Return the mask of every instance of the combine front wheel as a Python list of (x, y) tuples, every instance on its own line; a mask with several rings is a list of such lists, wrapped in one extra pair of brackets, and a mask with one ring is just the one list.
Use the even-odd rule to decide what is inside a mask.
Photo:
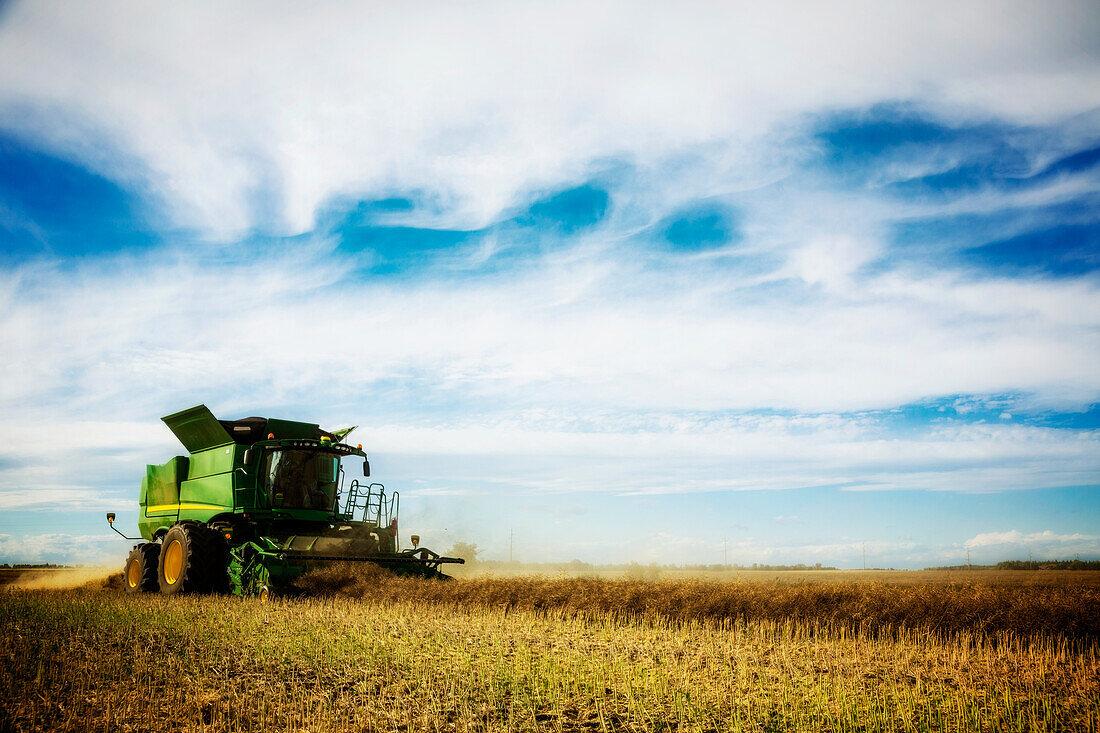
[(129, 593), (135, 593), (155, 591), (158, 587), (158, 555), (161, 547), (155, 543), (141, 543), (132, 549), (127, 559), (124, 574), (124, 588)]

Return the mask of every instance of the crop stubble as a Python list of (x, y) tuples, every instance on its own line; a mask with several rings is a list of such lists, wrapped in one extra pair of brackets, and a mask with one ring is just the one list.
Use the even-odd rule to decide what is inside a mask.
[[(251, 599), (138, 597), (92, 590), (0, 592), (2, 728), (22, 730), (530, 730), (1099, 730), (1100, 672), (1094, 629), (1078, 619), (1067, 636), (1040, 619), (1029, 634), (982, 625), (934, 630), (915, 621), (890, 626), (888, 613), (854, 624), (832, 617), (839, 605), (814, 617), (803, 585), (746, 587), (759, 613), (725, 617), (666, 613), (647, 598), (683, 605), (707, 588), (636, 585), (570, 586), (575, 580), (465, 581), (445, 584), (383, 578), (358, 587), (331, 570), (304, 583), (326, 583), (333, 596), (265, 605)], [(1095, 613), (1095, 589), (1079, 587), (1080, 617)], [(934, 609), (983, 595), (958, 589)], [(887, 596), (871, 583), (863, 603), (870, 608)], [(990, 586), (987, 593), (1025, 593), (1014, 586)], [(928, 586), (926, 595), (942, 594), (946, 586)], [(778, 608), (794, 612), (786, 618), (770, 617)], [(615, 591), (622, 607), (606, 607)], [(570, 587), (587, 595), (560, 595)], [(711, 584), (710, 594), (731, 591)]]

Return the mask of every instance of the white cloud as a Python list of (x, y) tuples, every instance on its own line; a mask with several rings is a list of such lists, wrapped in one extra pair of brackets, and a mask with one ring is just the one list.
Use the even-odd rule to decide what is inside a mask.
[(1061, 534), (1048, 530), (1030, 533), (1023, 533), (1017, 530), (999, 532), (981, 533), (966, 541), (963, 545), (968, 549), (973, 549), (1010, 546), (1018, 548), (1032, 548), (1041, 549), (1045, 552), (1058, 551), (1067, 552), (1073, 546), (1088, 546), (1087, 552), (1097, 552), (1100, 548), (1100, 536), (1080, 534)]
[[(121, 567), (126, 556), (132, 545), (110, 533), (91, 535), (87, 534), (77, 535), (65, 533), (19, 534), (18, 536), (0, 533), (0, 559), (11, 564), (36, 564), (45, 563), (75, 565)], [(95, 579), (100, 578), (103, 574), (96, 574)], [(89, 579), (84, 577), (81, 582)]]
[(855, 285), (853, 278), (859, 268), (873, 260), (879, 253), (878, 248), (850, 237), (815, 238), (804, 245), (794, 250), (788, 258), (787, 267), (783, 272), (787, 272), (811, 284), (821, 284), (830, 291), (841, 292), (850, 291)]
[[(451, 397), (522, 393), (537, 406), (664, 410), (778, 409), (806, 412), (887, 408), (939, 395), (1028, 393), (1069, 407), (1089, 405), (1100, 393), (1094, 361), (1100, 350), (1100, 289), (1094, 279), (1059, 281), (966, 280), (890, 273), (836, 298), (789, 293), (779, 301), (754, 298), (735, 273), (704, 265), (691, 269), (694, 289), (679, 287), (685, 272), (642, 268), (627, 255), (580, 254), (564, 264), (550, 256), (518, 271), (470, 279), (347, 283), (336, 280), (344, 258), (307, 248), (244, 264), (182, 263), (170, 256), (129, 262), (124, 257), (66, 272), (25, 273), (0, 287), (8, 305), (0, 315), (0, 335), (7, 347), (0, 360), (7, 374), (0, 395), (9, 406), (27, 406), (58, 389), (73, 396), (68, 408), (77, 410), (94, 400), (102, 414), (133, 415), (144, 395), (156, 396), (154, 412), (166, 397), (203, 400), (221, 385), (263, 384), (272, 403), (309, 389), (332, 395), (371, 389), (374, 384), (411, 380)], [(249, 401), (237, 399), (225, 408), (250, 410)]]
[[(1094, 61), (1099, 22), (1089, 3), (1046, 3), (1041, 14), (1025, 3), (842, 3), (829, 8), (796, 2), (740, 5), (713, 3), (557, 3), (540, 6), (499, 1), (459, 6), (443, 3), (282, 4), (161, 6), (119, 2), (111, 10), (33, 1), (8, 7), (0, 33), (0, 101), (5, 125), (42, 137), (111, 177), (147, 183), (175, 222), (224, 237), (275, 217), (291, 232), (309, 229), (318, 206), (331, 196), (350, 192), (427, 191), (436, 196), (450, 222), (471, 225), (486, 221), (527, 191), (583, 177), (595, 161), (619, 155), (643, 166), (700, 145), (741, 148), (768, 130), (822, 109), (860, 107), (886, 100), (912, 100), (959, 120), (995, 117), (1027, 123), (1060, 120), (1100, 105), (1100, 71)], [(740, 153), (713, 155), (729, 171)]]
[(1088, 560), (1100, 557), (1100, 535), (1080, 533), (1061, 533), (1051, 530), (1024, 532), (1017, 530), (980, 533), (963, 543), (961, 549), (951, 554), (957, 561), (966, 558), (976, 563), (1031, 559), (1036, 561), (1073, 559), (1076, 555)]
[[(140, 483), (141, 475), (137, 475), (132, 482), (132, 490), (125, 492), (125, 497), (108, 493), (94, 487), (82, 486), (59, 488), (35, 480), (36, 475), (44, 474), (50, 478), (54, 478), (53, 472), (44, 471), (22, 476), (17, 472), (4, 471), (0, 493), (0, 510), (10, 511), (20, 509), (47, 509), (56, 511), (60, 508), (68, 512), (77, 507), (83, 511), (100, 509), (123, 510), (137, 509), (137, 487)], [(94, 455), (87, 460), (95, 461)]]

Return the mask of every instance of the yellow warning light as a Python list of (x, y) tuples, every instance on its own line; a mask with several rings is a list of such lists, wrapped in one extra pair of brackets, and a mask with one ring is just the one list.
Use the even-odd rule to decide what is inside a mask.
[(274, 437), (275, 437), (273, 433), (269, 433), (267, 436), (267, 439), (270, 440), (274, 439)]
[(321, 438), (321, 442), (331, 442), (331, 439), (327, 436), (322, 436)]
[(357, 444), (357, 449), (362, 450), (363, 447), (362, 444)]
[(419, 535), (412, 535), (411, 538), (412, 543), (414, 547), (418, 547), (418, 546), (420, 539)]

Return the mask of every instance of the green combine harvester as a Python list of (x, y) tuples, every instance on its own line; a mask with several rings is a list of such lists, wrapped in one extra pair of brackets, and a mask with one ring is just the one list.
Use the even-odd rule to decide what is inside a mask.
[(133, 593), (159, 590), (163, 594), (223, 592), (270, 599), (307, 570), (333, 562), (372, 562), (399, 574), (446, 578), (439, 569), (442, 564), (465, 562), (418, 547), (419, 537), (412, 535), (412, 549), (400, 550), (398, 536), (399, 493), (386, 491), (382, 485), (353, 479), (345, 489), (344, 463), (350, 458), (362, 458), (362, 476), (370, 477), (369, 462), (361, 447), (343, 443), (354, 427), (327, 433), (316, 424), (258, 417), (230, 421), (218, 420), (204, 404), (162, 418), (191, 455), (175, 457), (162, 465), (148, 465), (139, 493), (139, 537), (127, 537), (114, 526), (115, 513), (106, 514), (112, 529), (127, 539), (145, 539), (129, 553), (124, 572), (124, 588)]

